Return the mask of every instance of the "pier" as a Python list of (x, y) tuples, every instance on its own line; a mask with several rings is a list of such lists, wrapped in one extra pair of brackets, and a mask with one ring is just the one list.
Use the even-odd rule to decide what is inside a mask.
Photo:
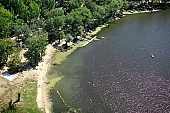
[(84, 48), (86, 45), (87, 45), (97, 37), (96, 35), (95, 37), (94, 37), (88, 41), (88, 42), (83, 45)]

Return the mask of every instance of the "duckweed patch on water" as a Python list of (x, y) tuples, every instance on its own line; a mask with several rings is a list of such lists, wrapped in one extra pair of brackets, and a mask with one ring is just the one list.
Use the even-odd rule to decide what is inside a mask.
[(61, 77), (54, 78), (50, 80), (50, 84), (48, 85), (49, 89), (53, 88), (56, 84), (58, 82), (63, 78), (63, 76)]

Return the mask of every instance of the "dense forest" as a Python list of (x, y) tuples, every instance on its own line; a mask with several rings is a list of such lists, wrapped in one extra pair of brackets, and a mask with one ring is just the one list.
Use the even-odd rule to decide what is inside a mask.
[(0, 0), (0, 67), (8, 66), (10, 73), (14, 73), (22, 69), (23, 65), (21, 61), (20, 55), (20, 51), (23, 49), (27, 50), (25, 56), (29, 64), (30, 65), (35, 66), (42, 60), (42, 56), (44, 56), (46, 47), (47, 44), (55, 42), (57, 39), (60, 44), (60, 40), (65, 39), (67, 43), (71, 41), (78, 36), (82, 36), (82, 35), (90, 30), (92, 30), (101, 25), (109, 22), (118, 16), (121, 16), (123, 11), (132, 10), (145, 10), (160, 9), (164, 9), (168, 8), (169, 4), (167, 0), (162, 1), (158, 0), (154, 0), (150, 1), (149, 0), (143, 1), (138, 0), (134, 1), (118, 0)]

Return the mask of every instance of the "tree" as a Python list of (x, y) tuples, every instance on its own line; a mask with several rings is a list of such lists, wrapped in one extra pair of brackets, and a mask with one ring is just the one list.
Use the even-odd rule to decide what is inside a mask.
[(77, 36), (81, 36), (83, 34), (84, 28), (81, 26), (77, 26), (76, 29), (72, 29), (74, 30), (74, 36), (76, 37)]
[(38, 2), (39, 4), (38, 0), (36, 4), (36, 2), (35, 2), (31, 0), (5, 0), (6, 1), (5, 3), (4, 0), (3, 1), (4, 6), (5, 5), (7, 9), (11, 11), (13, 14), (14, 12), (15, 18), (16, 19), (21, 18), (19, 19), (24, 19), (25, 22), (29, 22), (27, 23), (29, 24), (35, 21), (40, 15), (40, 6), (37, 4)]
[(91, 0), (94, 2), (98, 5), (103, 6), (101, 5), (109, 4), (111, 0)]
[(25, 6), (23, 2), (23, 0), (0, 0), (0, 3), (7, 9), (16, 15), (18, 15), (22, 13), (23, 9), (24, 5)]
[(55, 3), (56, 5), (55, 0), (41, 0), (41, 16), (44, 17), (46, 13), (47, 12), (48, 12), (53, 9), (55, 8)]
[(38, 19), (35, 24), (36, 24), (38, 28), (40, 28), (44, 29), (45, 28), (45, 24), (44, 20), (40, 19)]
[(68, 0), (64, 1), (64, 3), (62, 5), (63, 9), (64, 7), (65, 13), (70, 13), (71, 11), (76, 9), (80, 7), (80, 5), (78, 1), (76, 2), (73, 0), (69, 0), (67, 1)]
[(128, 2), (129, 1), (125, 0), (123, 1), (123, 5), (122, 8), (126, 10), (129, 6)]
[(66, 37), (66, 46), (68, 46), (67, 43), (73, 40), (73, 36), (72, 38), (71, 34), (67, 34)]
[(21, 8), (20, 11), (19, 16), (22, 20), (23, 18), (25, 22), (28, 23), (29, 27), (33, 22), (35, 22), (40, 15), (40, 7), (37, 3), (33, 2), (29, 2), (25, 3), (28, 5), (25, 5), (22, 1), (20, 7)]
[(69, 13), (66, 15), (66, 24), (64, 25), (66, 25), (65, 29), (66, 33), (70, 34), (74, 37), (78, 36), (77, 34), (77, 30), (78, 31), (83, 29), (79, 29), (81, 28), (79, 27), (83, 25), (82, 20), (82, 16), (79, 15), (77, 11), (73, 11)]
[(131, 1), (130, 3), (129, 1), (129, 8), (127, 9), (133, 10), (137, 5), (137, 3)]
[(17, 3), (19, 4), (18, 7), (21, 8), (16, 11), (15, 10), (14, 8), (15, 14), (18, 18), (23, 19), (26, 23), (29, 18), (29, 15), (30, 13), (28, 9), (29, 7), (22, 2)]
[(48, 33), (48, 40), (49, 42), (53, 42), (55, 40), (56, 34), (56, 30), (54, 28), (54, 19), (52, 18), (48, 18), (50, 19), (47, 19), (45, 23), (47, 23), (45, 25), (45, 29)]
[(39, 64), (37, 63), (39, 62), (43, 59), (42, 58), (45, 54), (46, 47), (47, 43), (47, 34), (42, 34), (38, 35), (28, 39), (28, 45), (27, 43), (28, 50), (26, 54), (26, 58), (29, 60), (30, 64), (35, 66)]
[(56, 16), (58, 17), (54, 17), (54, 21), (53, 25), (54, 23), (54, 27), (58, 32), (58, 30), (62, 30), (65, 23), (65, 16)]
[(38, 33), (45, 32), (45, 23), (42, 19), (38, 19), (35, 23), (30, 26), (31, 30), (32, 30), (32, 34), (30, 35), (36, 35)]
[(26, 44), (27, 38), (29, 38), (31, 33), (31, 30), (27, 24), (23, 22), (21, 24), (20, 22), (22, 21), (15, 23), (13, 27), (14, 33), (14, 34), (16, 37), (18, 44), (21, 42), (23, 43), (21, 44)]
[(111, 0), (111, 2), (105, 6), (105, 8), (107, 15), (111, 17), (115, 15), (116, 12), (119, 8), (119, 4), (120, 6), (119, 1), (115, 0)]
[(52, 18), (47, 19), (45, 28), (48, 33), (49, 36), (48, 37), (49, 42), (52, 42), (58, 39), (60, 44), (60, 41), (62, 38), (60, 34), (61, 31), (64, 32), (62, 31), (65, 23), (65, 16), (63, 15), (64, 16), (59, 16)]
[(47, 9), (49, 11), (55, 8), (55, 0), (42, 0), (42, 9)]
[(40, 7), (37, 3), (33, 2), (29, 4), (29, 9), (28, 7), (29, 13), (29, 18), (28, 16), (29, 20), (27, 20), (31, 22), (31, 23), (35, 21), (36, 21), (40, 14)]
[(46, 13), (45, 16), (47, 18), (53, 18), (59, 16), (63, 16), (64, 14), (64, 10), (60, 8), (56, 8), (54, 9), (53, 9)]
[(12, 40), (8, 38), (4, 39), (0, 39), (0, 64), (2, 64), (6, 63), (10, 55), (11, 55), (17, 50), (16, 43)]
[(9, 36), (9, 34), (12, 32), (10, 31), (13, 23), (13, 14), (7, 10), (5, 9), (4, 8), (4, 7), (0, 5), (0, 38), (10, 37)]
[(60, 34), (59, 32), (63, 30), (63, 27), (65, 23), (65, 19), (64, 10), (60, 8), (55, 8), (57, 9), (53, 9), (47, 13), (45, 17), (47, 18), (45, 28), (49, 35), (48, 38), (49, 42), (52, 42), (58, 39), (60, 43), (60, 39), (61, 39), (63, 38), (59, 36)]
[(81, 17), (84, 29), (88, 28), (87, 27), (88, 25), (89, 27), (92, 21), (92, 15), (90, 11), (90, 10), (85, 7), (81, 7), (75, 10), (75, 12)]
[(93, 11), (93, 9), (96, 4), (95, 2), (92, 2), (92, 0), (87, 0), (85, 1), (85, 5), (92, 13)]
[(21, 59), (19, 56), (19, 53), (18, 52), (14, 53), (10, 58), (10, 61), (8, 63), (8, 68), (9, 66), (8, 72), (12, 74), (19, 71), (19, 70), (22, 66)]
[(102, 24), (102, 21), (105, 15), (105, 10), (103, 6), (101, 6), (95, 5), (94, 10), (92, 13), (95, 23), (95, 24), (100, 25), (98, 24)]
[(64, 31), (60, 30), (62, 31), (58, 31), (57, 34), (57, 38), (59, 41), (60, 44), (61, 39), (65, 38), (65, 35)]

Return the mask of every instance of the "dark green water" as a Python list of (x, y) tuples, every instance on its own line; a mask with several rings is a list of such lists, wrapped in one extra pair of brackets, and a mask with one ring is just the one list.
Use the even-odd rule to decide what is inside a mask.
[[(95, 41), (83, 48), (77, 50), (65, 61), (60, 65), (52, 67), (49, 73), (49, 78), (53, 78), (62, 75), (66, 77), (56, 84), (55, 88), (51, 92), (51, 96), (53, 103), (53, 109), (54, 113), (59, 113), (68, 110), (59, 97), (56, 92), (57, 89), (68, 106), (77, 109), (83, 113), (166, 113), (170, 112), (170, 10), (166, 10), (158, 13), (148, 14), (139, 14), (127, 16), (120, 20), (116, 21), (107, 28), (105, 28), (96, 36), (105, 38), (99, 41)], [(150, 57), (153, 53), (154, 58)]]

